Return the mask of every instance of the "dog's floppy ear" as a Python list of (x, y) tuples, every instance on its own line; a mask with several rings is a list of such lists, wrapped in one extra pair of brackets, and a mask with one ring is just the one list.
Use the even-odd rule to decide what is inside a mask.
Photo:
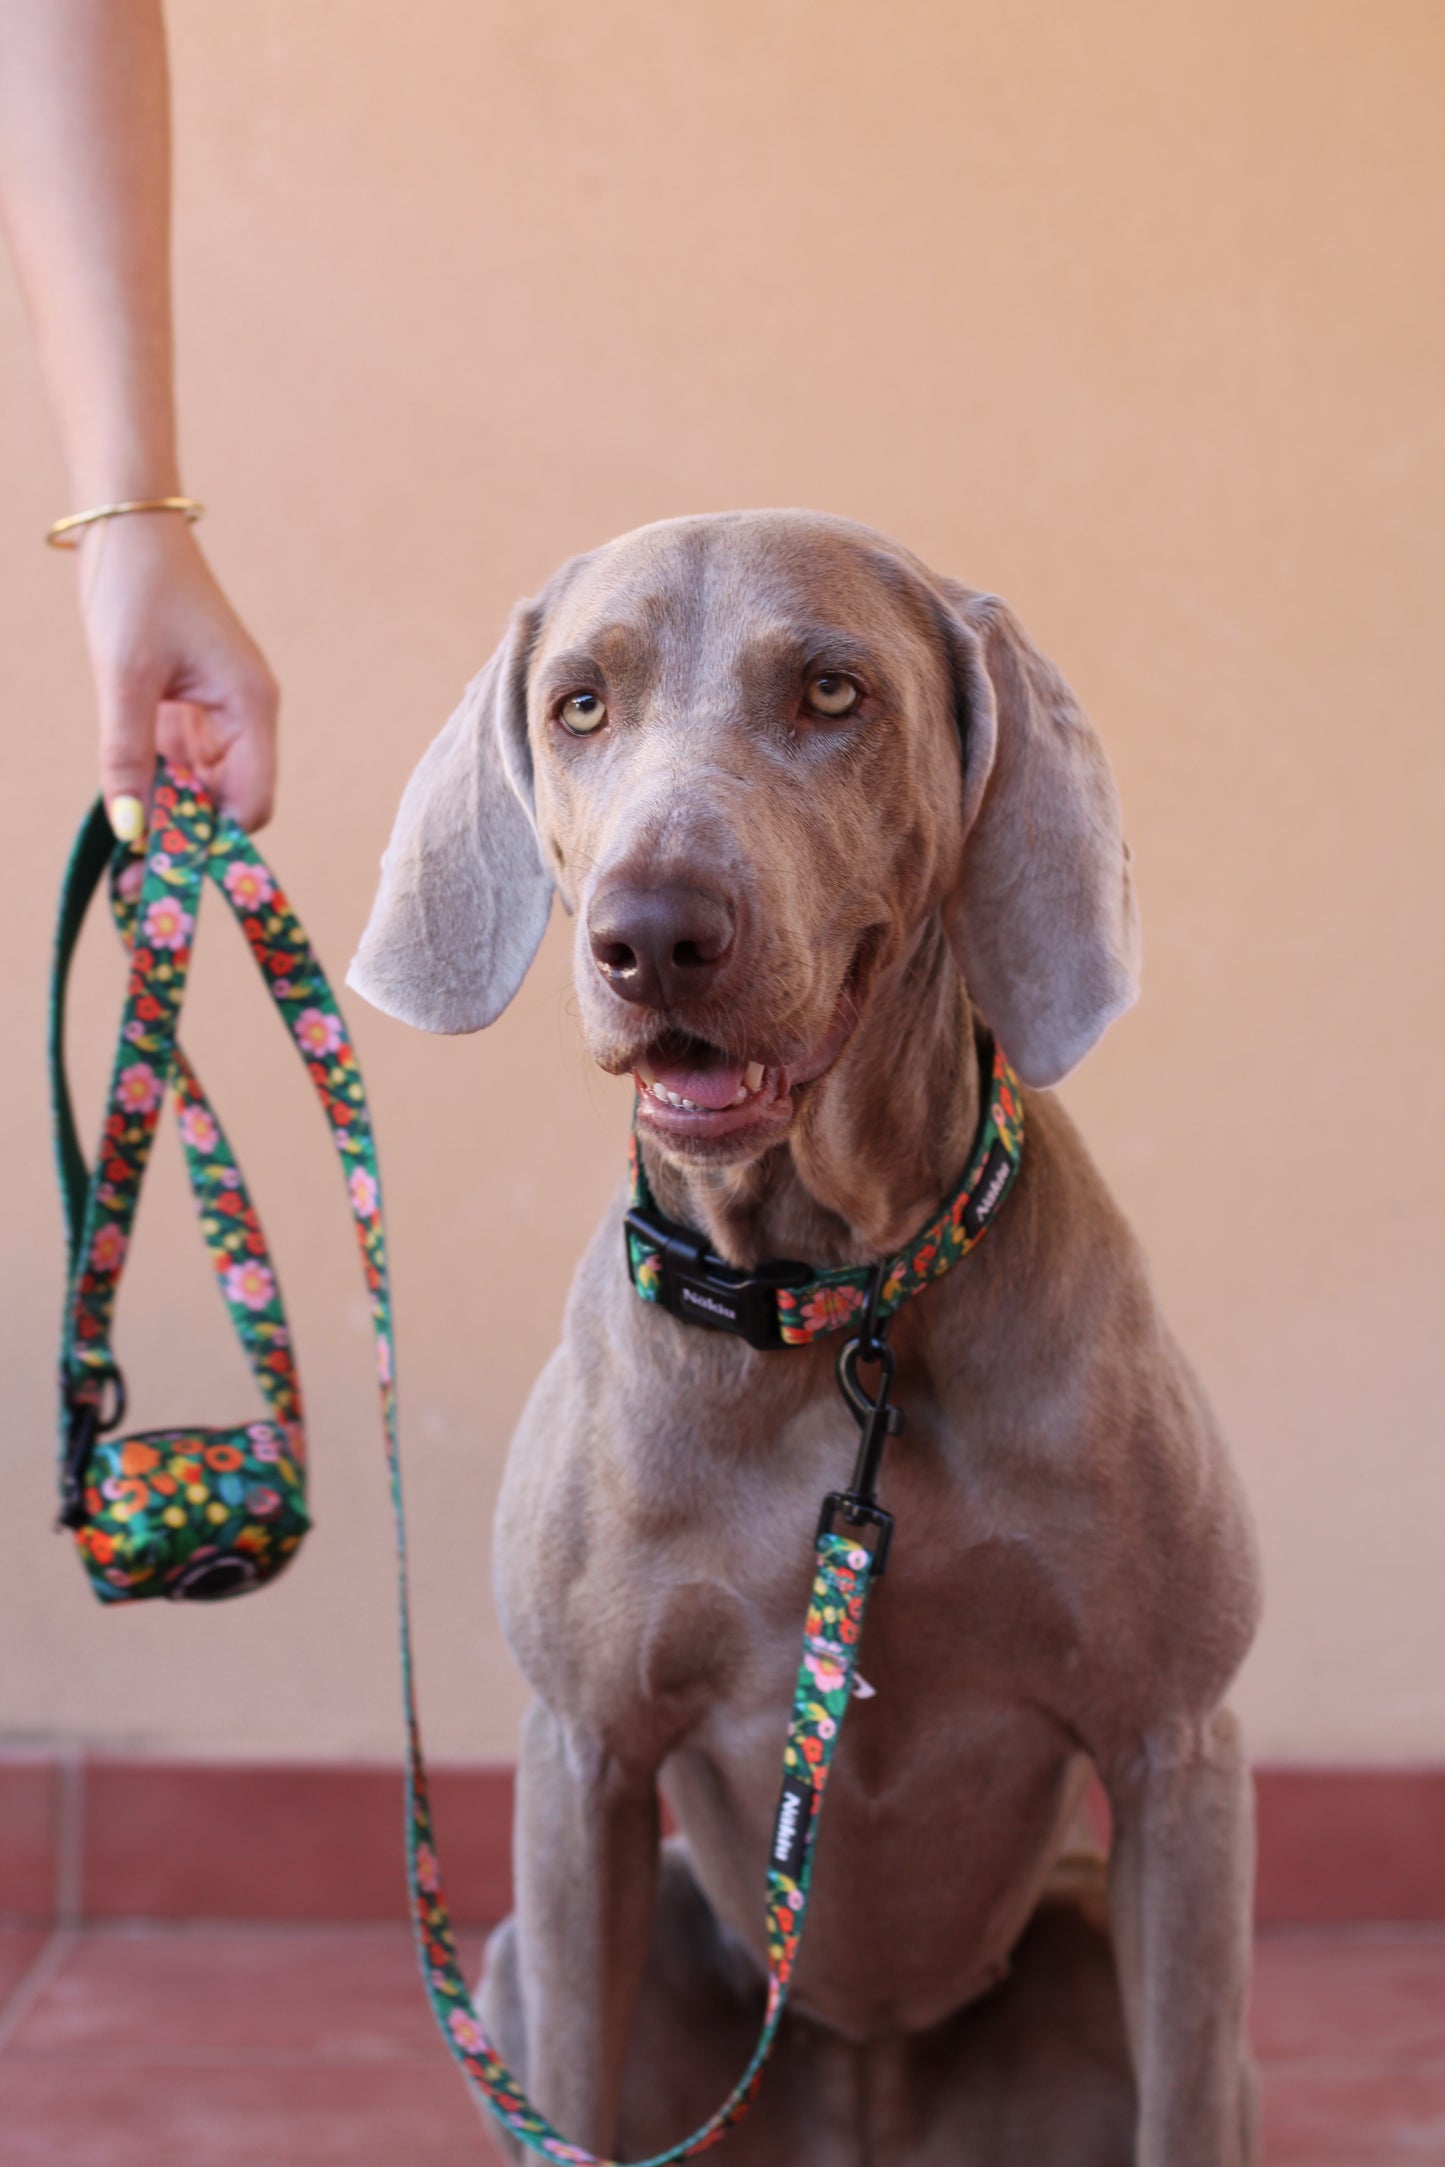
[(346, 982), (384, 1012), (424, 1029), (448, 1034), (478, 1030), (494, 1021), (517, 992), (547, 924), (553, 887), (540, 857), (533, 812), (533, 776), (526, 722), (526, 672), (542, 614), (536, 605), (519, 605), (504, 639), (413, 773), (401, 800), (369, 921)]
[(1082, 1059), (1110, 1022), (1131, 1005), (1137, 994), (1138, 926), (1118, 797), (1103, 746), (1070, 689), (999, 599), (940, 581), (947, 606), (963, 737), (965, 830), (959, 880), (944, 909), (945, 927), (970, 994), (1022, 1079), (1039, 1087), (1054, 1084)]

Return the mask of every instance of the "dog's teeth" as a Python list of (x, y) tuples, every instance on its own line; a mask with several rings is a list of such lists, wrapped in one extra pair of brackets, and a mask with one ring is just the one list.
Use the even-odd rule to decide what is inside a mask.
[(750, 1094), (755, 1093), (761, 1088), (765, 1071), (762, 1062), (753, 1061), (748, 1064), (744, 1072), (743, 1083), (745, 1092)]
[(653, 1071), (649, 1062), (645, 1059), (639, 1059), (635, 1065), (635, 1072), (649, 1089), (653, 1086), (655, 1080)]

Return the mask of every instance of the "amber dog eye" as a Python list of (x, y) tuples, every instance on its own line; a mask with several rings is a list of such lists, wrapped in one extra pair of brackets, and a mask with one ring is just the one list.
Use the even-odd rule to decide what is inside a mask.
[(569, 697), (559, 710), (559, 718), (564, 726), (571, 734), (582, 736), (594, 734), (607, 720), (607, 708), (598, 696), (589, 692), (580, 692)]
[(813, 680), (806, 693), (807, 704), (816, 714), (835, 719), (851, 712), (861, 697), (861, 689), (853, 679), (842, 674), (827, 673)]

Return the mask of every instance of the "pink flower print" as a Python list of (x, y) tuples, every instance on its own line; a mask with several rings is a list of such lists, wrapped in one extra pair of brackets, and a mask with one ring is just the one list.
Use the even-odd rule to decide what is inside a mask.
[(253, 1425), (248, 1427), (247, 1435), (251, 1445), (253, 1457), (262, 1463), (274, 1463), (281, 1457), (281, 1447), (273, 1430), (266, 1425)]
[(474, 2054), (483, 2052), (487, 2045), (486, 2037), (476, 2019), (466, 2010), (455, 2008), (448, 2015), (448, 2026), (456, 2042), (466, 2051)]
[(389, 1341), (383, 1338), (377, 1342), (377, 1374), (379, 1380), (384, 1386), (392, 1381), (392, 1371), (391, 1350)]
[(179, 1116), (178, 1126), (184, 1141), (201, 1154), (209, 1153), (217, 1145), (219, 1133), (215, 1121), (204, 1107), (191, 1105), (186, 1107)]
[(342, 1041), (342, 1027), (338, 1018), (312, 1006), (303, 1011), (295, 1026), (295, 1034), (302, 1049), (314, 1058), (324, 1058), (337, 1050)]
[(118, 890), (122, 897), (133, 902), (138, 896), (144, 882), (144, 866), (138, 861), (134, 861), (122, 871), (117, 883)]
[(358, 1167), (349, 1176), (348, 1187), (354, 1211), (360, 1216), (369, 1217), (375, 1211), (377, 1198), (377, 1185), (370, 1173)]
[(214, 1170), (219, 1185), (225, 1189), (232, 1190), (239, 1188), (241, 1181), (239, 1170), (233, 1167), (221, 1167)]
[(161, 1098), (161, 1084), (155, 1072), (145, 1063), (135, 1063), (120, 1072), (118, 1086), (119, 1105), (127, 1112), (148, 1112), (155, 1108)]
[(416, 1872), (419, 1885), (428, 1893), (436, 1893), (440, 1884), (439, 1868), (435, 1852), (425, 1842), (418, 1844), (416, 1852)]
[(224, 1286), (227, 1299), (254, 1311), (264, 1309), (272, 1301), (275, 1291), (275, 1283), (271, 1271), (263, 1264), (252, 1258), (229, 1267), (225, 1275)]
[(102, 1226), (97, 1232), (91, 1246), (91, 1263), (99, 1271), (108, 1272), (118, 1268), (126, 1252), (128, 1238), (119, 1226), (109, 1223)]
[(223, 884), (233, 904), (243, 911), (251, 912), (263, 906), (274, 893), (274, 884), (264, 867), (241, 862), (232, 862), (222, 876)]
[(143, 936), (147, 945), (158, 950), (179, 951), (186, 946), (192, 933), (194, 920), (174, 898), (162, 897), (150, 905), (144, 920)]
[(826, 1334), (835, 1331), (851, 1320), (863, 1308), (863, 1294), (852, 1286), (824, 1286), (817, 1288), (801, 1306), (801, 1321), (812, 1334)]
[(258, 1518), (269, 1517), (279, 1511), (282, 1501), (280, 1494), (270, 1487), (259, 1486), (247, 1492), (246, 1501), (247, 1509)]
[(813, 1678), (820, 1692), (825, 1694), (839, 1689), (844, 1684), (845, 1674), (843, 1667), (836, 1659), (809, 1651), (805, 1657), (805, 1666)]

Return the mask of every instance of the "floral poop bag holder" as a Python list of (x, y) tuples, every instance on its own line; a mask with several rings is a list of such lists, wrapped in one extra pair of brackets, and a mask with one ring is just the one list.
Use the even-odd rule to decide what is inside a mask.
[[(282, 1571), (309, 1528), (301, 1395), (277, 1276), (240, 1168), (176, 1033), (190, 966), (192, 934), (207, 878), (232, 907), (323, 1100), (337, 1148), (351, 1167), (350, 1192), (375, 1301), (383, 1282), (367, 1242), (381, 1242), (374, 1157), (355, 1057), (329, 986), (288, 903), (248, 838), (182, 772), (161, 766), (144, 858), (114, 844), (101, 803), (93, 806), (73, 849), (62, 892), (52, 978), (50, 1056), (56, 1154), (68, 1233), (69, 1271), (61, 1350), (61, 1524), (72, 1530), (95, 1593), (108, 1604), (159, 1595), (177, 1601), (213, 1601), (265, 1583)], [(265, 1403), (265, 1417), (227, 1430), (171, 1429), (108, 1437), (124, 1418), (125, 1393), (111, 1344), (115, 1301), (145, 1171), (166, 1093), (171, 1093), (205, 1242), (225, 1303)], [(64, 1007), (70, 961), (89, 902), (107, 874), (112, 913), (130, 957), (130, 973), (97, 1162), (88, 1169), (79, 1148), (64, 1066)]]
[[(99, 801), (83, 823), (64, 878), (54, 955), (49, 1040), (56, 1155), (68, 1234), (69, 1266), (60, 1358), (60, 1525), (72, 1531), (95, 1594), (109, 1606), (157, 1595), (186, 1603), (232, 1597), (276, 1577), (309, 1528), (300, 1391), (276, 1274), (240, 1169), (177, 1035), (202, 889), (209, 879), (228, 900), (316, 1088), (343, 1168), (367, 1283), (397, 1552), (405, 1753), (407, 1890), (424, 1986), (445, 2042), (479, 2105), (533, 2150), (556, 2161), (611, 2167), (564, 2137), (529, 2100), (478, 2022), (460, 1967), (435, 1844), (415, 1700), (388, 1269), (374, 1138), (358, 1061), (326, 977), (287, 899), (251, 842), (186, 773), (161, 762), (144, 858), (115, 843)], [(726, 2099), (697, 2129), (641, 2167), (662, 2167), (709, 2149), (749, 2108), (782, 2020), (807, 1913), (819, 1809), (851, 1696), (868, 1595), (883, 1569), (890, 1516), (850, 1492), (829, 1494), (816, 1534), (799, 1669), (782, 1748), (782, 1782), (763, 1888), (769, 1980), (761, 2032), (749, 2062)], [(118, 1437), (126, 1397), (110, 1342), (118, 1284), (162, 1105), (172, 1094), (206, 1246), (268, 1414), (230, 1430), (168, 1429)], [(108, 875), (112, 913), (130, 956), (130, 970), (96, 1165), (88, 1168), (79, 1145), (64, 1065), (64, 1002), (71, 959), (90, 899)], [(853, 1405), (870, 1465), (897, 1417), (881, 1397)], [(856, 1530), (869, 1522), (879, 1542), (871, 1551)]]

